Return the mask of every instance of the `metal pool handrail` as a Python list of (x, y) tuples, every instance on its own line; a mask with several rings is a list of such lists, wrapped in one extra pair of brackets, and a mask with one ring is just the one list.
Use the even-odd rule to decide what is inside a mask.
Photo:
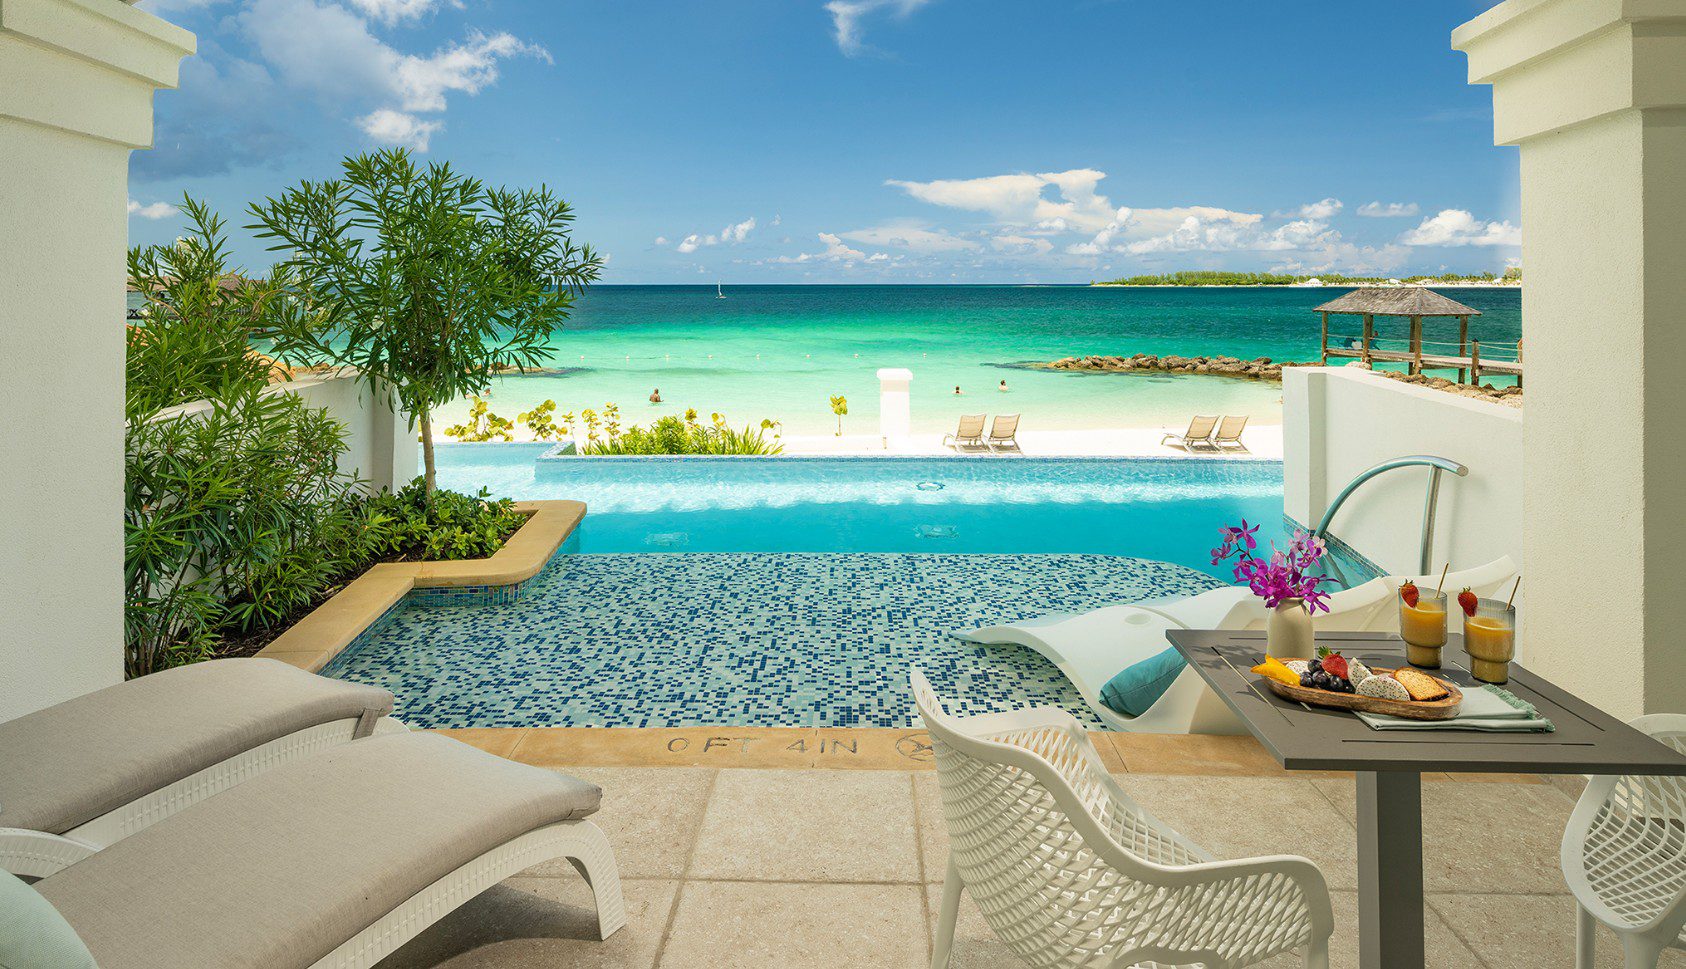
[(1384, 472), (1407, 467), (1426, 466), (1431, 469), (1426, 496), (1421, 545), (1419, 574), (1426, 575), (1432, 570), (1432, 544), (1439, 485), (1442, 472), (1449, 471), (1461, 477), (1468, 475), (1468, 468), (1462, 464), (1443, 457), (1428, 455), (1411, 455), (1384, 461), (1362, 472), (1349, 482), (1330, 504), (1314, 532), (1315, 537), (1325, 538), (1335, 516), (1347, 498), (1361, 485)]

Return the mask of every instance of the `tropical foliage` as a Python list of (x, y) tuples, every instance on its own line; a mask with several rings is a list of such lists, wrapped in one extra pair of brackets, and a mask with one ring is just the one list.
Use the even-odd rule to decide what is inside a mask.
[(837, 420), (837, 427), (836, 436), (842, 436), (842, 418), (848, 414), (848, 405), (846, 396), (841, 395), (829, 396), (830, 407)]
[(571, 242), (572, 208), (544, 187), (533, 190), (490, 188), (440, 162), (419, 167), (406, 150), (396, 149), (346, 159), (341, 178), (322, 182), (306, 181), (249, 209), (259, 238), (267, 239), (322, 312), (308, 325), (285, 335), (288, 354), (356, 368), (377, 394), (394, 394), (404, 411), (420, 424), (427, 494), (435, 490), (432, 411), (464, 395), (484, 393), (494, 374), (539, 365), (549, 357), (548, 338), (568, 318), (575, 296), (599, 276), (602, 261), (591, 249)]
[(1100, 285), (1135, 286), (1274, 286), (1302, 284), (1315, 280), (1329, 286), (1366, 285), (1400, 282), (1422, 285), (1433, 285), (1437, 283), (1474, 283), (1521, 280), (1521, 270), (1512, 266), (1500, 277), (1488, 272), (1465, 274), (1416, 275), (1405, 277), (1362, 277), (1330, 273), (1311, 275), (1218, 271), (1182, 271), (1163, 274), (1133, 276), (1105, 282)]
[(467, 442), (512, 441), (514, 424), (508, 420), (489, 412), (487, 401), (475, 395), (468, 416), (464, 423), (446, 427), (443, 432), (448, 437)]
[(304, 314), (317, 312), (284, 271), (266, 282), (246, 280), (229, 266), (222, 221), (193, 199), (187, 199), (188, 233), (175, 245), (137, 248), (128, 255), (131, 281), (148, 303), (128, 336), (125, 493), (125, 668), (130, 677), (211, 657), (233, 640), (263, 639), (378, 559), (479, 557), (491, 553), (521, 521), (509, 503), (439, 491), (430, 514), (421, 481), (397, 493), (370, 497), (355, 475), (339, 467), (346, 450), (345, 427), (270, 383), (287, 372), (252, 349), (253, 337), (297, 328)]
[(670, 416), (661, 418), (647, 427), (634, 426), (585, 443), (580, 452), (587, 455), (775, 455), (783, 452), (774, 421), (763, 420), (759, 427), (747, 426), (740, 430), (729, 427), (722, 414), (714, 413), (709, 424), (698, 423), (692, 410), (686, 417)]

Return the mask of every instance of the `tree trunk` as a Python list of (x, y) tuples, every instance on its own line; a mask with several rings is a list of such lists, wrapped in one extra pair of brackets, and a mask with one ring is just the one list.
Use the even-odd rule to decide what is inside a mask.
[(422, 451), (424, 462), (424, 494), (429, 505), (435, 489), (436, 473), (430, 408), (423, 408), (419, 415)]

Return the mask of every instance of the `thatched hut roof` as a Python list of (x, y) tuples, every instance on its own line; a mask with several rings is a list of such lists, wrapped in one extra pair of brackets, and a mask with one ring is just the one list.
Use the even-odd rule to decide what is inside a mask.
[(1412, 317), (1452, 317), (1481, 315), (1479, 311), (1422, 287), (1390, 287), (1386, 288), (1360, 288), (1316, 308), (1314, 312)]

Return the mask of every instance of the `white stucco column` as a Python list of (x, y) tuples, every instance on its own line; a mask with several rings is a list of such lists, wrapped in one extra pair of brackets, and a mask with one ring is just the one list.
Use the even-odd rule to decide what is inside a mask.
[(1528, 664), (1619, 716), (1686, 709), (1686, 406), (1686, 4), (1676, 0), (1508, 0), (1453, 32), (1453, 47), (1468, 54), (1470, 81), (1494, 86), (1495, 143), (1520, 146), (1527, 385), (1524, 425), (1525, 650)]
[(151, 146), (153, 91), (175, 85), (180, 59), (194, 50), (193, 35), (116, 0), (3, 0), (0, 4), (0, 416), (0, 719), (6, 719), (121, 680), (123, 669), (123, 391), (127, 172), (130, 150)]
[(877, 376), (880, 382), (880, 432), (884, 447), (889, 448), (893, 442), (904, 441), (911, 434), (911, 409), (910, 386), (913, 375), (910, 370), (902, 368), (886, 368), (877, 370)]

